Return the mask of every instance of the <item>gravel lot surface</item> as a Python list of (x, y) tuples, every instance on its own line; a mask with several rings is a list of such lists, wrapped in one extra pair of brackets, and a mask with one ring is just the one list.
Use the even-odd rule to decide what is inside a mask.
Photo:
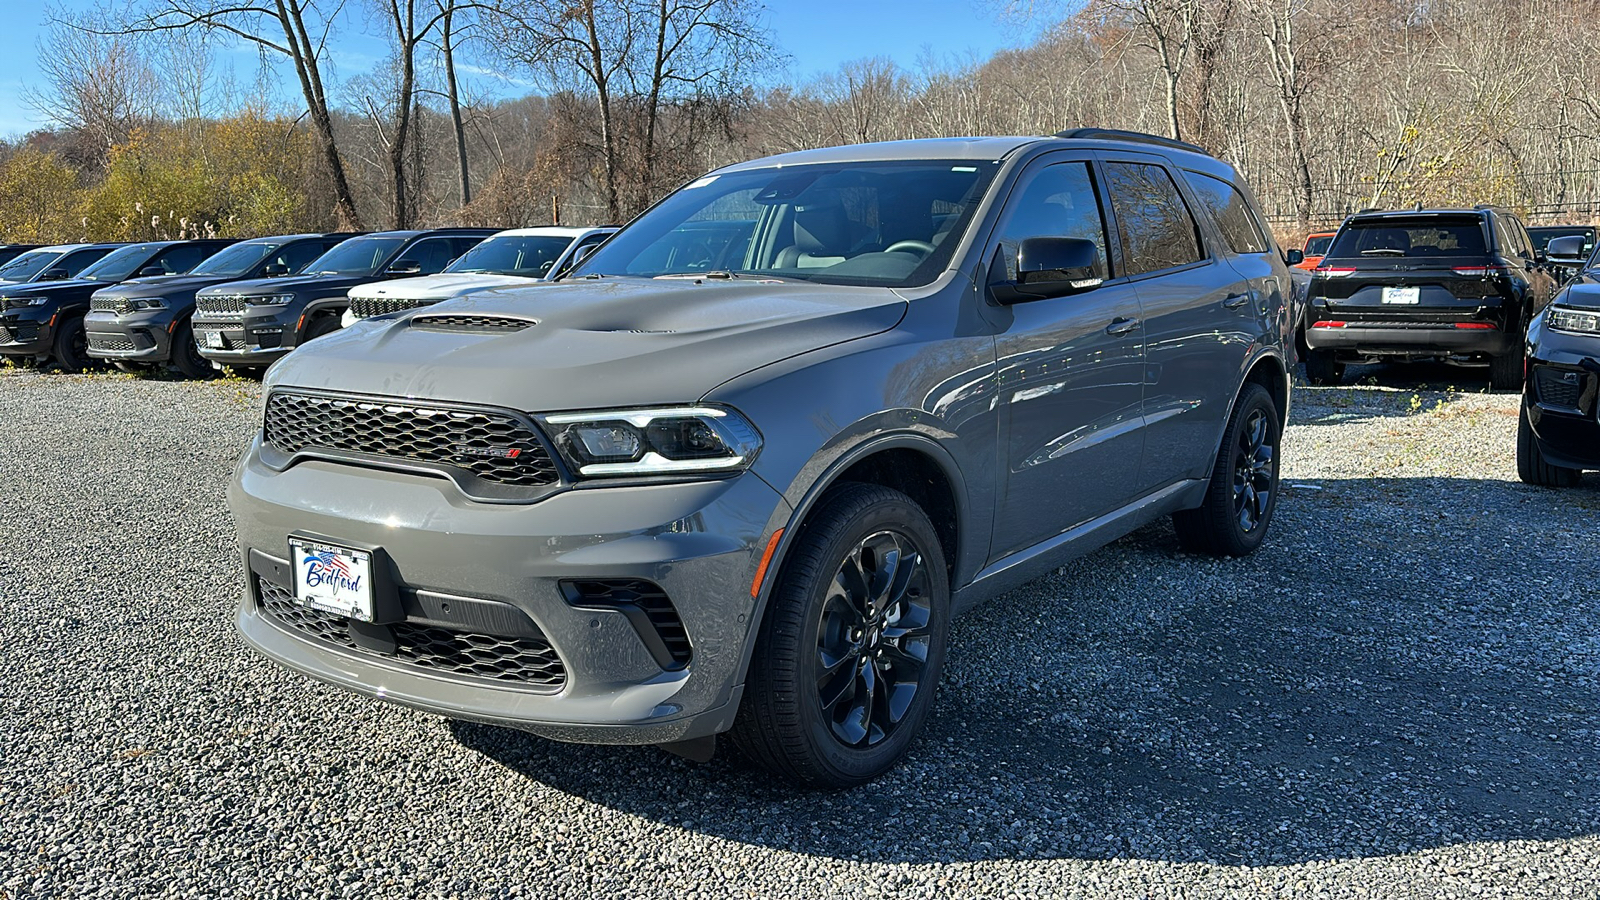
[(837, 795), (779, 788), (726, 756), (700, 767), (652, 750), (569, 746), (389, 707), (316, 684), (251, 655), (231, 632), (239, 574), (221, 488), (254, 423), (257, 386), (238, 382), (190, 383), (0, 371), (0, 896), (491, 897), (1537, 897), (1600, 896), (1600, 475), (1564, 492), (1523, 487), (1514, 477), (1515, 397), (1432, 389), (1482, 380), (1459, 371), (1352, 370), (1388, 386), (1299, 390), (1285, 457), (1286, 490), (1266, 546), (1250, 560), (1220, 562), (1179, 555), (1169, 526), (1150, 527), (960, 619), (932, 726), (906, 765), (869, 787)]

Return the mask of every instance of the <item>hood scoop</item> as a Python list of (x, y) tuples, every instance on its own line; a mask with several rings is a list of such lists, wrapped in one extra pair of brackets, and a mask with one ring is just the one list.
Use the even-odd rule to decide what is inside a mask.
[(414, 316), (410, 321), (410, 327), (434, 331), (480, 333), (480, 332), (501, 333), (519, 331), (537, 324), (537, 320), (506, 316), (465, 314), (431, 314)]

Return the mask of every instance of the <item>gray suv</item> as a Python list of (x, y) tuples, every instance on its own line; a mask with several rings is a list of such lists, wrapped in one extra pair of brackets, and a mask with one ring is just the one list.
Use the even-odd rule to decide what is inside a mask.
[[(1289, 273), (1236, 172), (1193, 147), (1144, 135), (1083, 129), (1053, 137), (920, 140), (799, 152), (722, 168), (686, 185), (630, 224), (555, 286), (498, 289), (355, 325), (290, 354), (267, 375), (262, 430), (240, 461), (229, 492), (248, 580), (236, 623), (250, 645), (293, 670), (390, 702), (568, 741), (656, 745), (705, 759), (725, 731), (758, 763), (799, 784), (847, 787), (884, 773), (904, 754), (929, 714), (954, 615), (1166, 515), (1185, 549), (1221, 555), (1249, 554), (1264, 539), (1277, 497), (1278, 441), (1288, 409)], [(683, 249), (708, 232), (731, 236), (706, 250)]]

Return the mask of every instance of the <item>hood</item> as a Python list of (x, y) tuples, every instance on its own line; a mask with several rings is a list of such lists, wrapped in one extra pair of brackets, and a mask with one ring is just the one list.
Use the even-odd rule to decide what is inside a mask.
[(331, 276), (299, 275), (223, 282), (204, 291), (208, 295), (225, 294), (258, 295), (282, 293), (306, 293), (317, 297), (342, 295), (352, 286), (372, 281), (373, 276)]
[(1571, 283), (1556, 295), (1552, 303), (1600, 311), (1600, 282), (1597, 282), (1594, 275), (1586, 273), (1583, 277)]
[(46, 282), (6, 283), (0, 286), (0, 294), (7, 296), (25, 296), (32, 297), (73, 294), (90, 292), (116, 284), (115, 282), (104, 282), (89, 280), (59, 280)]
[(470, 291), (500, 287), (526, 285), (541, 283), (536, 279), (509, 275), (462, 273), (441, 273), (432, 275), (360, 284), (350, 289), (349, 296), (355, 298), (420, 300), (439, 300), (448, 299)]
[[(692, 280), (628, 280), (584, 281), (486, 291), (390, 317), (366, 320), (300, 348), (272, 368), (268, 384), (479, 404), (536, 412), (695, 402), (727, 379), (798, 354), (892, 329), (903, 317), (908, 302), (890, 289), (746, 282), (696, 283)], [(536, 323), (520, 330), (445, 331), (427, 327), (426, 319), (447, 314), (502, 316)]]
[(169, 297), (177, 295), (191, 294), (202, 288), (228, 282), (227, 278), (215, 276), (167, 275), (134, 279), (97, 291), (100, 296), (133, 297)]

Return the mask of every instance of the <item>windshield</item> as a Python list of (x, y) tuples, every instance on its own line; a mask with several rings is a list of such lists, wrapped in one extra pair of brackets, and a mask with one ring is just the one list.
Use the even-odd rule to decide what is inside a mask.
[(79, 279), (109, 282), (118, 282), (126, 280), (151, 257), (152, 245), (137, 244), (117, 249), (82, 271), (78, 276)]
[(1528, 229), (1529, 235), (1536, 252), (1541, 253), (1546, 250), (1550, 241), (1560, 237), (1580, 237), (1584, 239), (1583, 252), (1587, 253), (1594, 248), (1594, 229), (1587, 227), (1538, 227)]
[(602, 275), (653, 277), (720, 273), (727, 277), (754, 275), (828, 283), (902, 287), (926, 284), (944, 270), (963, 231), (999, 166), (994, 161), (911, 161), (855, 162), (776, 167), (709, 175), (683, 187), (613, 237), (567, 277)]
[(1325, 235), (1323, 236), (1313, 237), (1309, 238), (1303, 251), (1305, 256), (1321, 256), (1325, 255), (1333, 240), (1334, 235)]
[(479, 243), (445, 268), (444, 272), (459, 273), (487, 273), (538, 278), (547, 274), (556, 261), (572, 242), (573, 238), (557, 236), (511, 236), (490, 237)]
[(61, 251), (45, 250), (37, 250), (24, 253), (0, 267), (0, 280), (23, 282), (31, 280), (44, 271), (50, 264), (64, 255)]
[(346, 240), (316, 259), (306, 267), (305, 273), (309, 275), (345, 275), (362, 276), (376, 274), (380, 268), (408, 239), (403, 237), (369, 237)]
[(1410, 258), (1480, 256), (1486, 253), (1482, 220), (1475, 217), (1451, 219), (1434, 217), (1429, 219), (1401, 220), (1392, 219), (1351, 222), (1340, 231), (1328, 253), (1332, 258)]
[(253, 270), (266, 256), (282, 245), (275, 243), (244, 242), (230, 246), (207, 258), (194, 268), (189, 274), (198, 275), (233, 277), (243, 277)]

